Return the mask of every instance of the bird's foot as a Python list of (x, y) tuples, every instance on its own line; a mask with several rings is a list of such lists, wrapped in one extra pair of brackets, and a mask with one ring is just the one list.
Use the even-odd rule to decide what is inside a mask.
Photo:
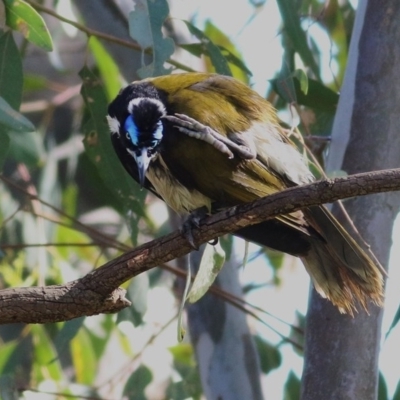
[(231, 160), (234, 156), (234, 152), (244, 159), (254, 159), (254, 153), (246, 146), (240, 145), (234, 142), (226, 136), (224, 136), (213, 129), (184, 114), (180, 114), (163, 116), (163, 118), (173, 123), (179, 131), (189, 136), (206, 142), (210, 144), (222, 153), (227, 155)]
[(200, 222), (208, 213), (207, 207), (200, 207), (192, 212), (187, 218), (184, 222), (181, 228), (181, 232), (183, 236), (189, 243), (193, 249), (198, 250), (199, 247), (195, 244), (194, 239), (193, 232), (193, 228), (200, 228)]

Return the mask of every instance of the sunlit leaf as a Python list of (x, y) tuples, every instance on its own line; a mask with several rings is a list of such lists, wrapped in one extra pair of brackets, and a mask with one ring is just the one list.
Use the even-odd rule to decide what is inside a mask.
[(98, 39), (94, 37), (91, 37), (89, 43), (91, 49), (97, 65), (99, 69), (102, 80), (103, 80), (108, 99), (109, 101), (113, 100), (118, 93), (121, 87), (121, 82), (119, 69), (113, 58), (110, 55)]
[(215, 245), (211, 245), (207, 243), (202, 256), (197, 274), (194, 281), (187, 298), (189, 302), (193, 303), (199, 300), (207, 291), (217, 277), (225, 262), (225, 253), (219, 243)]
[(71, 353), (75, 371), (76, 375), (76, 379), (78, 383), (86, 384), (89, 385), (93, 383), (93, 380), (96, 375), (97, 367), (98, 366), (96, 356), (93, 349), (92, 344), (90, 337), (88, 333), (85, 329), (79, 329), (78, 333), (74, 336), (70, 343)]
[(31, 329), (34, 344), (35, 360), (35, 369), (36, 374), (35, 379), (41, 380), (50, 378), (56, 381), (61, 379), (63, 375), (62, 369), (59, 360), (57, 360), (57, 354), (54, 346), (43, 325), (32, 325)]
[(6, 7), (7, 25), (13, 29), (18, 31), (29, 41), (46, 51), (53, 51), (53, 46), (51, 36), (43, 19), (31, 5), (21, 0), (5, 0)]
[[(163, 24), (169, 13), (169, 7), (166, 0), (151, 1), (147, 0), (136, 0), (134, 10), (129, 13), (129, 31), (132, 38), (137, 41), (143, 50), (152, 48), (153, 60), (149, 65), (145, 65), (137, 71), (139, 76), (142, 78), (169, 74), (172, 70), (164, 68), (164, 64), (174, 51), (175, 47), (172, 38), (164, 38), (162, 31)], [(142, 64), (144, 64), (144, 53), (142, 53)]]

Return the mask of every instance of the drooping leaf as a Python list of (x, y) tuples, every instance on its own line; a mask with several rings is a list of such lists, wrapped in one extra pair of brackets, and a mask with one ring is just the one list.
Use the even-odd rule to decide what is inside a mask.
[(197, 274), (194, 281), (187, 298), (189, 302), (193, 303), (199, 300), (207, 291), (217, 277), (225, 262), (225, 253), (219, 243), (212, 245), (207, 243), (202, 256)]
[(15, 110), (19, 110), (22, 96), (23, 80), (23, 75), (21, 57), (15, 42), (11, 31), (6, 32), (4, 33), (0, 31), (0, 96)]
[(214, 43), (218, 46), (221, 52), (228, 62), (229, 62), (231, 71), (233, 76), (238, 79), (246, 83), (250, 82), (249, 81), (249, 77), (253, 75), (250, 70), (246, 66), (236, 46), (227, 35), (223, 32), (209, 20), (207, 20), (205, 26), (204, 32), (210, 39)]
[(21, 0), (5, 0), (6, 9), (7, 25), (13, 29), (18, 31), (29, 41), (46, 51), (53, 51), (53, 46), (51, 36), (43, 19), (33, 7), (27, 3)]
[(89, 44), (96, 62), (99, 69), (102, 80), (103, 80), (108, 100), (110, 101), (115, 98), (119, 91), (121, 87), (121, 81), (120, 76), (119, 69), (114, 60), (107, 51), (98, 39), (92, 36), (90, 39)]
[(184, 21), (188, 28), (191, 34), (193, 34), (200, 42), (202, 48), (202, 52), (210, 57), (211, 62), (216, 72), (223, 75), (232, 76), (232, 73), (229, 67), (227, 59), (223, 56), (221, 49), (213, 43), (208, 36), (188, 21)]
[(285, 31), (291, 41), (293, 48), (300, 56), (305, 65), (309, 67), (317, 78), (319, 78), (319, 68), (317, 63), (314, 58), (314, 56), (308, 44), (306, 34), (301, 26), (300, 16), (298, 12), (298, 8), (293, 0), (278, 0), (277, 2), (282, 18)]
[[(142, 62), (143, 66), (137, 72), (141, 78), (170, 74), (171, 70), (164, 67), (164, 64), (173, 53), (175, 48), (172, 38), (164, 38), (162, 31), (163, 24), (169, 13), (169, 7), (166, 0), (159, 0), (155, 1), (145, 0), (137, 0), (135, 3), (135, 9), (129, 13), (129, 29), (131, 37), (138, 42), (142, 49)], [(144, 50), (152, 48), (153, 60), (149, 65), (144, 65)]]
[(4, 98), (0, 97), (0, 125), (7, 129), (11, 131), (18, 132), (31, 132), (35, 130), (34, 125), (26, 118), (21, 114), (13, 109), (9, 104)]

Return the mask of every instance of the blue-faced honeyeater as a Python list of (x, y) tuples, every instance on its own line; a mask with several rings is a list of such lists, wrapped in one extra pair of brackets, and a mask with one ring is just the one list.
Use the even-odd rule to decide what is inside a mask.
[[(312, 182), (313, 178), (302, 155), (292, 143), (270, 103), (244, 84), (230, 77), (204, 73), (186, 73), (147, 79), (131, 83), (121, 91), (109, 106), (107, 117), (113, 146), (124, 167), (133, 178), (166, 202), (171, 208), (180, 213), (189, 213), (204, 207), (211, 213), (228, 207), (253, 201), (286, 188)], [(369, 300), (381, 305), (383, 288), (382, 277), (379, 267), (355, 241), (324, 206), (313, 207), (238, 230), (235, 234), (253, 242), (300, 257), (309, 273), (318, 292), (330, 300), (343, 312), (353, 312), (358, 301), (365, 308)]]

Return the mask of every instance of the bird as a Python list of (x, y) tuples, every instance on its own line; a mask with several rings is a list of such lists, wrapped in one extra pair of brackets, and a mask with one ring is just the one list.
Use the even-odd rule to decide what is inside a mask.
[[(245, 84), (231, 77), (210, 73), (189, 72), (156, 77), (132, 82), (122, 89), (109, 105), (107, 119), (111, 134), (111, 143), (124, 168), (141, 186), (152, 192), (178, 213), (194, 215), (198, 209), (210, 214), (234, 206), (245, 204), (288, 188), (309, 183), (315, 180), (304, 156), (293, 143), (272, 104)], [(325, 206), (321, 205), (277, 217), (258, 224), (239, 229), (234, 234), (252, 242), (299, 257), (302, 261), (318, 293), (332, 302), (341, 312), (353, 315), (360, 305), (367, 310), (369, 301), (381, 306), (383, 301), (383, 277), (379, 263), (363, 250)]]

